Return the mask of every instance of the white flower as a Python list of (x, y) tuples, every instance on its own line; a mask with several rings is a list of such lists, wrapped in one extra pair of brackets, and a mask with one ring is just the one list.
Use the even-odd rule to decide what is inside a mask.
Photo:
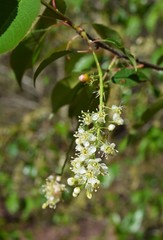
[(116, 125), (123, 125), (124, 124), (124, 120), (122, 118), (118, 118), (120, 119), (117, 119), (116, 123), (118, 124)]
[(118, 121), (116, 120), (120, 118), (120, 114), (118, 113), (114, 113), (113, 116), (113, 121), (117, 122), (115, 121)]
[(91, 133), (88, 135), (88, 140), (92, 142), (96, 141), (97, 137)]
[(76, 158), (73, 160), (71, 162), (72, 167), (70, 169), (76, 174), (80, 175), (86, 173), (86, 169), (83, 164), (83, 163), (80, 158), (76, 157), (78, 158)]
[(113, 124), (109, 124), (108, 129), (109, 131), (113, 131), (115, 129), (115, 125)]
[(105, 123), (105, 118), (106, 116), (105, 111), (99, 111), (95, 113), (92, 113), (91, 117), (94, 122)]
[(85, 130), (80, 126), (79, 125), (78, 132), (80, 134), (81, 134), (85, 132)]
[(86, 142), (83, 142), (84, 147), (89, 147), (90, 144), (89, 141), (84, 141)]
[(76, 145), (75, 149), (80, 152), (83, 150), (83, 146), (82, 146), (78, 144), (79, 145)]
[(121, 114), (122, 110), (123, 107), (121, 106), (117, 107), (119, 106), (113, 105), (112, 104), (111, 109), (113, 112), (114, 113), (116, 113)]
[(92, 116), (91, 116), (93, 121), (97, 121), (99, 117), (99, 114), (97, 113), (93, 113)]
[(96, 152), (96, 147), (92, 145), (93, 146), (91, 146), (86, 150), (88, 150), (88, 154), (92, 155), (92, 154)]
[(86, 191), (87, 198), (90, 199), (92, 198), (92, 193), (88, 191)]
[(81, 117), (80, 118), (80, 122), (82, 122), (82, 124), (87, 126), (91, 124), (92, 123), (92, 119), (90, 113), (88, 112), (83, 112)]
[(65, 189), (65, 185), (60, 183), (58, 180), (60, 180), (60, 176), (55, 177), (51, 175), (52, 176), (50, 176), (46, 179), (46, 183), (47, 184), (43, 185), (43, 192), (45, 193), (46, 201), (42, 206), (42, 208), (46, 208), (48, 206), (55, 209), (56, 207), (56, 205), (60, 200), (62, 193)]
[(107, 175), (108, 173), (108, 168), (105, 163), (101, 163), (100, 168), (101, 166), (101, 174), (103, 175)]
[(123, 125), (124, 121), (120, 116), (120, 114), (118, 113), (114, 113), (113, 116), (113, 121), (118, 125)]
[(68, 185), (73, 186), (75, 183), (75, 179), (72, 177), (68, 178), (67, 181)]
[(100, 148), (101, 151), (104, 152), (105, 155), (108, 156), (106, 155), (111, 155), (111, 156), (118, 152), (115, 148), (115, 143), (107, 144), (109, 143), (104, 143)]
[(79, 153), (81, 154), (78, 156), (79, 161), (83, 162), (85, 159), (86, 161), (87, 155)]
[(77, 197), (79, 194), (81, 190), (80, 187), (75, 187), (73, 193), (73, 197)]
[(106, 114), (105, 111), (99, 111), (99, 117), (98, 122), (101, 123), (105, 123)]

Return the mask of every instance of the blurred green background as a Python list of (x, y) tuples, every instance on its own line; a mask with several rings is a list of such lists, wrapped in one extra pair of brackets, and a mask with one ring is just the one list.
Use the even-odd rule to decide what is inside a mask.
[[(102, 186), (90, 201), (82, 194), (76, 199), (72, 199), (69, 191), (56, 210), (42, 210), (41, 206), (45, 200), (41, 193), (41, 186), (49, 175), (60, 171), (70, 144), (73, 132), (76, 126), (76, 121), (68, 119), (67, 107), (63, 107), (56, 115), (51, 115), (50, 97), (51, 90), (57, 80), (61, 79), (73, 68), (85, 68), (84, 63), (89, 68), (92, 63), (86, 55), (78, 59), (73, 59), (69, 61), (60, 60), (48, 67), (37, 81), (36, 88), (33, 87), (32, 70), (27, 71), (23, 79), (23, 91), (19, 88), (9, 64), (9, 55), (3, 55), (0, 60), (0, 172), (0, 239), (59, 240), (135, 240), (139, 239), (146, 240), (163, 240), (163, 184), (162, 180), (163, 172), (163, 110), (159, 111), (145, 123), (136, 127), (142, 113), (162, 96), (163, 90), (163, 73), (150, 70), (146, 71), (150, 81), (131, 88), (112, 85), (111, 92), (109, 99), (110, 103), (121, 103), (125, 105), (124, 112), (125, 126), (119, 129), (112, 137), (117, 144), (120, 153), (109, 161), (109, 170), (110, 174), (102, 179)], [(127, 1), (109, 0), (94, 1), (68, 0), (66, 2), (68, 7), (67, 14), (76, 24), (82, 24), (93, 35), (91, 23), (96, 22), (104, 24), (118, 31), (131, 51), (142, 59), (155, 63), (162, 63), (163, 47), (163, 1), (133, 0)], [(60, 25), (51, 31), (45, 43), (45, 51), (53, 45), (59, 49), (67, 44), (66, 39), (70, 39), (74, 36), (73, 32)], [(64, 180), (69, 174), (69, 164), (66, 169)], [(75, 43), (78, 48), (82, 48), (82, 42)]]

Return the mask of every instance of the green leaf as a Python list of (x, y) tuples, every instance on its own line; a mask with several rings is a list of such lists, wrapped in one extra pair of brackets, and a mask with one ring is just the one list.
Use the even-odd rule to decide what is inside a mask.
[(152, 103), (150, 107), (146, 109), (144, 113), (143, 113), (141, 117), (141, 121), (144, 123), (148, 122), (155, 114), (163, 108), (163, 98), (158, 99), (155, 103), (154, 101), (153, 105)]
[(69, 54), (74, 53), (74, 51), (68, 50), (64, 50), (62, 51), (55, 52), (51, 54), (48, 57), (42, 61), (36, 70), (34, 76), (34, 86), (35, 84), (36, 79), (41, 72), (51, 63), (60, 58)]
[(40, 8), (40, 4), (41, 6), (40, 0), (34, 0), (36, 1), (30, 0), (22, 0), (20, 1), (19, 1), (17, 9), (17, 14), (15, 18), (12, 22), (8, 27), (4, 33), (0, 36), (0, 53), (4, 53), (11, 50), (18, 45), (30, 28), (32, 24), (38, 15)]
[[(64, 16), (63, 17), (62, 14), (65, 15), (64, 14), (66, 10), (66, 4), (64, 0), (55, 0), (56, 8), (58, 10), (55, 10), (52, 4), (52, 1), (50, 0), (49, 3), (46, 4), (49, 5), (50, 9), (49, 7), (49, 12), (50, 10), (53, 16), (53, 18), (60, 20), (65, 20)], [(63, 13), (61, 14), (59, 13)]]
[[(36, 43), (37, 35), (39, 34), (33, 34), (29, 36), (14, 49), (11, 55), (10, 59), (10, 63), (13, 70), (15, 74), (18, 83), (21, 87), (21, 82), (24, 72), (29, 68), (31, 68), (36, 61), (37, 59), (37, 57), (40, 51), (40, 43)], [(34, 58), (35, 55), (35, 60)]]
[(69, 116), (71, 117), (75, 116), (78, 117), (81, 113), (82, 109), (84, 111), (90, 110), (88, 111), (95, 111), (99, 104), (99, 98), (97, 98), (94, 92), (95, 92), (95, 86), (90, 86), (86, 84), (82, 84), (82, 86), (76, 93), (73, 99), (73, 100), (70, 105), (69, 110)]
[(136, 62), (134, 57), (131, 53), (130, 50), (124, 47), (124, 44), (122, 39), (118, 32), (115, 31), (115, 30), (108, 28), (108, 27), (101, 24), (93, 24), (93, 26), (97, 33), (102, 37), (102, 41), (103, 41), (110, 46), (114, 48), (116, 48), (120, 50), (126, 55), (133, 66), (134, 66), (135, 70), (137, 70), (136, 67)]
[(104, 42), (109, 45), (113, 45), (115, 47), (119, 48), (123, 48), (124, 45), (122, 40), (120, 36), (116, 31), (101, 24), (93, 24), (93, 27), (96, 31), (101, 37)]
[(144, 82), (148, 80), (146, 76), (143, 72), (144, 71), (138, 70), (140, 71), (135, 71), (134, 69), (130, 69), (124, 68), (122, 69), (115, 74), (112, 78), (112, 80), (114, 83), (129, 87), (131, 87), (137, 85), (139, 83), (140, 83)]
[(0, 6), (0, 35), (2, 35), (7, 29), (10, 25), (12, 21), (13, 21), (17, 14), (18, 1), (16, 0), (4, 0), (6, 1), (1, 1)]
[(59, 11), (63, 14), (66, 12), (66, 4), (64, 0), (55, 0), (56, 6)]
[(96, 86), (89, 86), (88, 84), (80, 83), (78, 79), (78, 78), (80, 74), (78, 73), (74, 73), (73, 75), (62, 80), (57, 83), (52, 92), (51, 99), (53, 112), (57, 112), (61, 107), (65, 105), (69, 105), (69, 116), (71, 117), (80, 115), (82, 110), (85, 111), (89, 110), (92, 111), (96, 109), (98, 107), (99, 101), (94, 92), (96, 88)]
[(92, 54), (86, 54), (83, 56), (81, 56), (79, 60), (77, 60), (75, 65), (73, 71), (78, 72), (82, 72), (82, 71), (90, 69), (93, 64), (95, 63), (94, 58)]
[(82, 84), (81, 83), (80, 84), (78, 79), (79, 75), (80, 74), (76, 73), (69, 77), (67, 77), (59, 81), (54, 88), (52, 92), (51, 99), (53, 112), (56, 112), (63, 106), (71, 103), (76, 93), (80, 88)]
[(21, 83), (24, 72), (29, 68), (33, 68), (32, 67), (37, 61), (39, 57), (44, 38), (47, 31), (47, 28), (55, 23), (56, 23), (56, 19), (53, 18), (52, 12), (48, 9), (46, 8), (42, 15), (43, 17), (40, 18), (36, 24), (33, 31), (21, 42), (19, 44), (12, 52), (10, 59), (10, 63), (15, 75), (18, 83), (21, 87)]
[(34, 30), (43, 29), (45, 29), (52, 25), (56, 23), (56, 18), (54, 16), (54, 12), (53, 12), (48, 8), (46, 7), (44, 11), (41, 15), (38, 21), (35, 26)]

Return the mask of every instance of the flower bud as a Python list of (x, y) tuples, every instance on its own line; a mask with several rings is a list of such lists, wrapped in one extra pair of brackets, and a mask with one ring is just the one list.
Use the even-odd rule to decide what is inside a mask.
[(79, 194), (81, 190), (80, 187), (75, 187), (72, 195), (74, 196), (72, 197), (77, 197)]
[(72, 177), (70, 178), (69, 179), (68, 177), (67, 182), (69, 186), (73, 186), (75, 182), (74, 178)]
[(110, 124), (108, 127), (109, 132), (110, 131), (113, 131), (115, 129), (115, 125), (114, 124)]
[(79, 81), (82, 82), (87, 82), (91, 79), (90, 78), (88, 74), (81, 74), (79, 77)]

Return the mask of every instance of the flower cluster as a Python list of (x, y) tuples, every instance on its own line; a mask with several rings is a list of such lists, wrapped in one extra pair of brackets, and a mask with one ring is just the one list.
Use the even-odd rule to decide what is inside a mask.
[(48, 206), (55, 209), (56, 208), (56, 204), (60, 201), (62, 194), (62, 193), (65, 189), (65, 185), (60, 183), (61, 178), (58, 176), (56, 177), (51, 175), (46, 179), (46, 183), (47, 184), (43, 185), (43, 193), (45, 193), (45, 196), (47, 200), (42, 206), (43, 210), (44, 209)]
[[(122, 107), (120, 107), (113, 105), (110, 109), (112, 113), (112, 120), (108, 121), (108, 114), (106, 113), (106, 109), (98, 110), (95, 112), (89, 113), (91, 112), (82, 112), (82, 116), (78, 118), (80, 123), (78, 130), (74, 133), (76, 145), (75, 150), (76, 150), (75, 157), (71, 162), (71, 166), (70, 168), (74, 175), (73, 177), (68, 178), (67, 182), (69, 186), (74, 186), (73, 194), (74, 198), (78, 196), (82, 188), (85, 188), (87, 197), (92, 199), (92, 193), (97, 190), (100, 184), (99, 176), (108, 174), (108, 168), (104, 162), (102, 158), (115, 155), (118, 152), (115, 147), (116, 147), (115, 143), (110, 143), (106, 141), (105, 132), (107, 128), (107, 135), (111, 131), (113, 131), (116, 125), (123, 125), (123, 120), (121, 117)], [(109, 124), (107, 127), (103, 127), (109, 122)]]

